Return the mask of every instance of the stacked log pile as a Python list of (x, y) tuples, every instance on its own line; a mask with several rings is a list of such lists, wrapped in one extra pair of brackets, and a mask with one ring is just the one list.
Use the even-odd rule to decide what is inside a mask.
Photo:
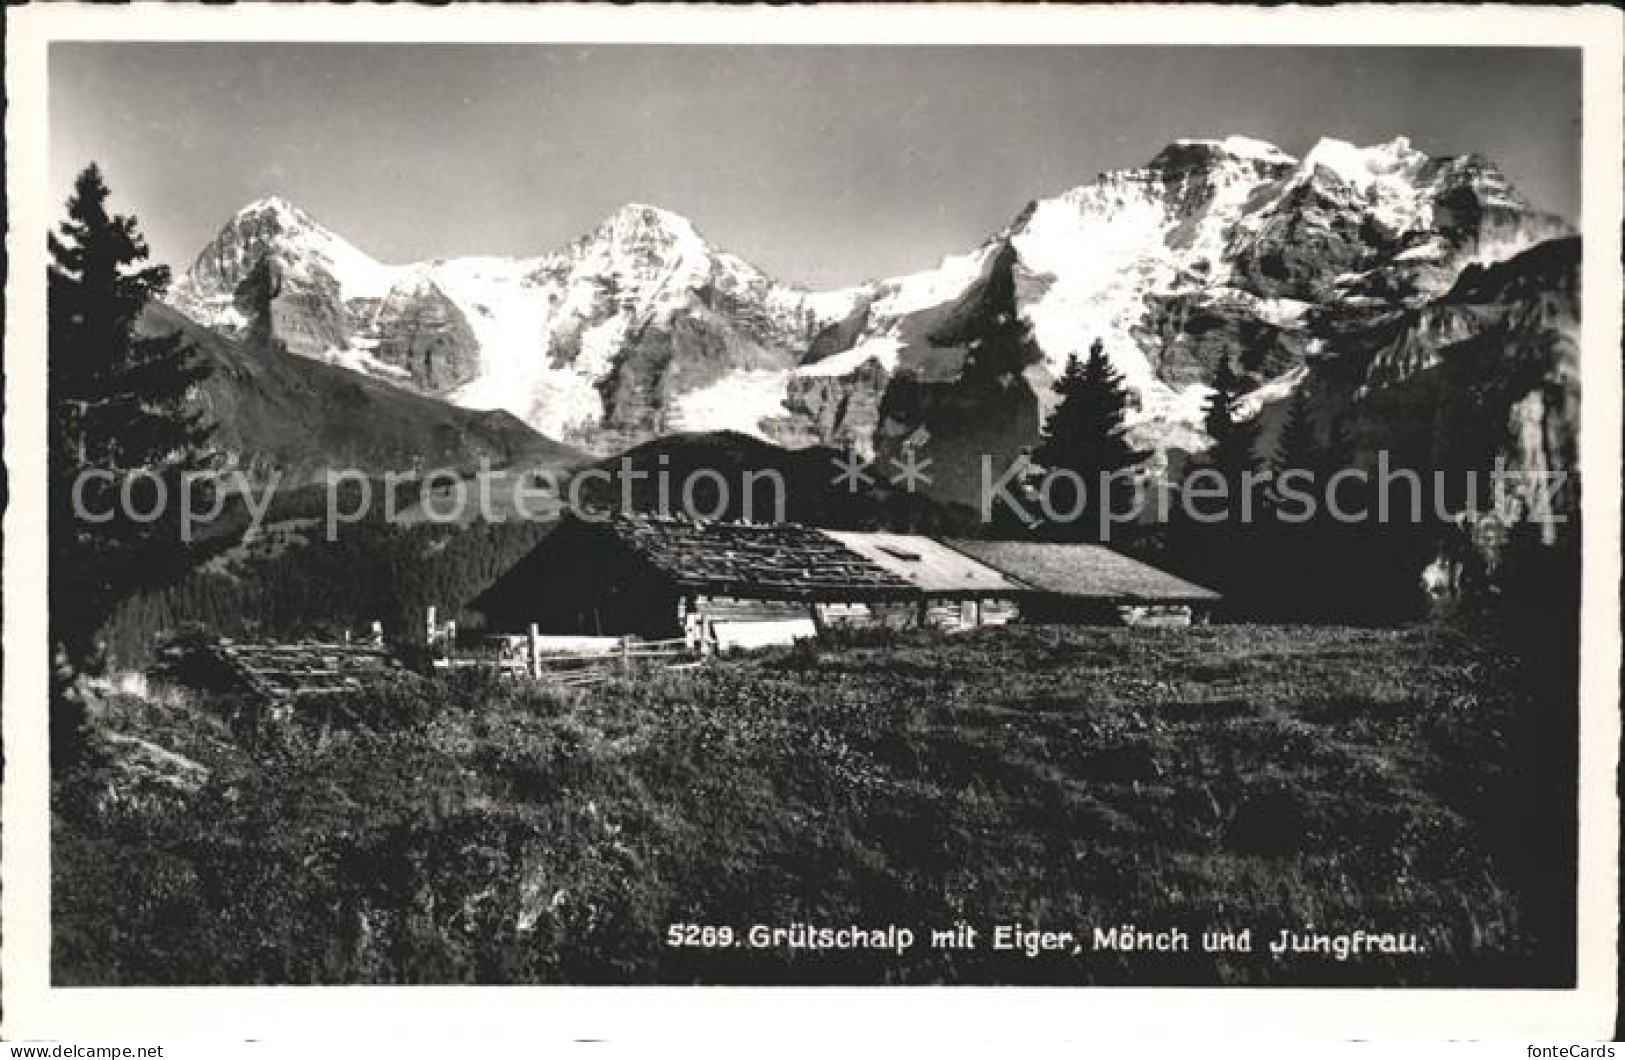
[(313, 697), (353, 692), (401, 671), (401, 665), (386, 648), (371, 644), (307, 642), (279, 643), (245, 643), (221, 641), (213, 651), (244, 690), (270, 703), (295, 702)]

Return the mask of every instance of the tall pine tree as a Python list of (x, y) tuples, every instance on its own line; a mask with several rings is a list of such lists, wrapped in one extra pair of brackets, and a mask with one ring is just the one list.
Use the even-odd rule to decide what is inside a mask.
[(1307, 401), (1301, 391), (1295, 391), (1288, 402), (1280, 429), (1272, 462), (1276, 474), (1295, 468), (1313, 473), (1317, 470), (1321, 455)]
[[(1203, 425), (1213, 444), (1193, 465), (1181, 488), (1181, 501), (1174, 510), (1168, 535), (1171, 566), (1198, 582), (1220, 590), (1226, 596), (1225, 609), (1230, 615), (1256, 613), (1255, 569), (1262, 551), (1257, 523), (1261, 506), (1256, 504), (1256, 485), (1246, 475), (1256, 470), (1257, 423), (1240, 418), (1235, 408), (1243, 388), (1227, 357), (1219, 362), (1203, 412)], [(1211, 472), (1217, 472), (1224, 482), (1223, 492), (1215, 491)], [(1243, 486), (1255, 496), (1243, 496)]]
[(1218, 470), (1232, 486), (1239, 482), (1243, 474), (1256, 469), (1257, 426), (1254, 422), (1238, 418), (1234, 407), (1242, 392), (1241, 381), (1226, 358), (1220, 361), (1213, 383), (1213, 391), (1204, 406), (1204, 427), (1213, 443), (1208, 455), (1208, 465)]
[(1277, 576), (1261, 582), (1267, 618), (1300, 620), (1314, 616), (1326, 584), (1323, 568), (1331, 546), (1331, 528), (1320, 492), (1328, 477), (1325, 448), (1318, 444), (1308, 400), (1301, 389), (1294, 392), (1285, 407), (1270, 464), (1272, 479), (1266, 494), (1270, 517), (1263, 527), (1263, 549)]
[[(1043, 470), (1075, 472), (1087, 494), (1081, 517), (1055, 529), (1062, 536), (1073, 539), (1098, 537), (1102, 504), (1109, 504), (1112, 512), (1127, 512), (1133, 500), (1134, 483), (1117, 473), (1133, 467), (1148, 455), (1134, 449), (1125, 436), (1125, 419), (1130, 399), (1119, 373), (1112, 366), (1099, 339), (1092, 344), (1087, 361), (1072, 355), (1054, 389), (1060, 399), (1045, 422), (1040, 442), (1032, 454), (1033, 463)], [(1054, 507), (1065, 510), (1072, 506), (1072, 499), (1060, 500), (1060, 489), (1053, 491)]]
[(93, 662), (96, 632), (119, 601), (142, 588), (168, 580), (183, 567), (186, 554), (178, 530), (181, 474), (206, 467), (209, 430), (200, 413), (187, 409), (186, 396), (209, 373), (193, 363), (181, 335), (140, 335), (136, 324), (145, 306), (167, 288), (170, 270), (161, 265), (141, 266), (150, 253), (134, 217), (108, 213), (108, 188), (94, 163), (77, 176), (64, 223), (48, 239), (49, 572), (53, 649), (77, 669)]

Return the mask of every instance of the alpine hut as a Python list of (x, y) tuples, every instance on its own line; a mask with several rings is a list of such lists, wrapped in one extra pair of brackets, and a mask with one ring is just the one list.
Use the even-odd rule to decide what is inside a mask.
[(534, 622), (542, 632), (599, 635), (630, 635), (659, 639), (695, 634), (696, 626), (730, 626), (739, 643), (770, 643), (810, 634), (821, 625), (854, 620), (883, 605), (913, 605), (919, 594), (910, 581), (871, 561), (828, 534), (802, 525), (696, 521), (633, 515), (598, 518), (573, 514), (473, 604), (492, 629), (522, 629)]
[(534, 625), (540, 633), (661, 639), (705, 637), (717, 646), (781, 643), (841, 624), (961, 629), (1019, 621), (1186, 625), (1218, 601), (1219, 595), (1101, 546), (1034, 542), (936, 539), (911, 534), (823, 529), (788, 523), (713, 522), (624, 514), (601, 517), (571, 513), (542, 542), (471, 604), (489, 629), (518, 631)]

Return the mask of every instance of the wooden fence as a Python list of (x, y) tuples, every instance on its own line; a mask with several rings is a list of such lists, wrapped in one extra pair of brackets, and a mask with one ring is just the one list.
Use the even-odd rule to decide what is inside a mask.
[(487, 637), (476, 649), (455, 651), (432, 663), (438, 670), (495, 669), (505, 677), (549, 682), (571, 687), (595, 684), (613, 675), (629, 673), (634, 665), (653, 664), (664, 670), (684, 670), (700, 666), (701, 656), (695, 645), (687, 638), (649, 641), (634, 637), (543, 636), (533, 629), (529, 634)]

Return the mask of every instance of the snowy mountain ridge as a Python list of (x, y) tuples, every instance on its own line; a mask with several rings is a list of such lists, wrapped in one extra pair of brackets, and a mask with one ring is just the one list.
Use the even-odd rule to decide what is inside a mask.
[[(779, 282), (735, 255), (714, 249), (687, 218), (656, 206), (628, 203), (564, 249), (532, 258), (471, 258), (384, 265), (279, 197), (252, 202), (229, 221), (176, 285), (170, 302), (199, 323), (353, 369), (474, 409), (505, 409), (546, 435), (603, 453), (680, 430), (732, 429), (790, 444), (848, 444), (867, 452), (932, 442), (952, 430), (911, 397), (920, 389), (983, 416), (1016, 416), (1001, 446), (1035, 430), (1065, 361), (1100, 339), (1137, 399), (1132, 428), (1142, 446), (1201, 449), (1200, 410), (1219, 359), (1271, 394), (1286, 391), (1351, 322), (1421, 307), (1448, 290), (1467, 267), (1507, 260), (1534, 244), (1571, 232), (1561, 220), (1533, 209), (1489, 162), (1475, 156), (1433, 158), (1401, 138), (1367, 148), (1323, 138), (1300, 160), (1260, 140), (1234, 136), (1173, 142), (1142, 168), (1115, 171), (1033, 203), (983, 244), (914, 274), (817, 293)], [(994, 375), (1028, 394), (1019, 409), (964, 390), (969, 365), (994, 356), (980, 345), (996, 321), (1012, 314), (1030, 327), (1037, 354), (1012, 354)]]

